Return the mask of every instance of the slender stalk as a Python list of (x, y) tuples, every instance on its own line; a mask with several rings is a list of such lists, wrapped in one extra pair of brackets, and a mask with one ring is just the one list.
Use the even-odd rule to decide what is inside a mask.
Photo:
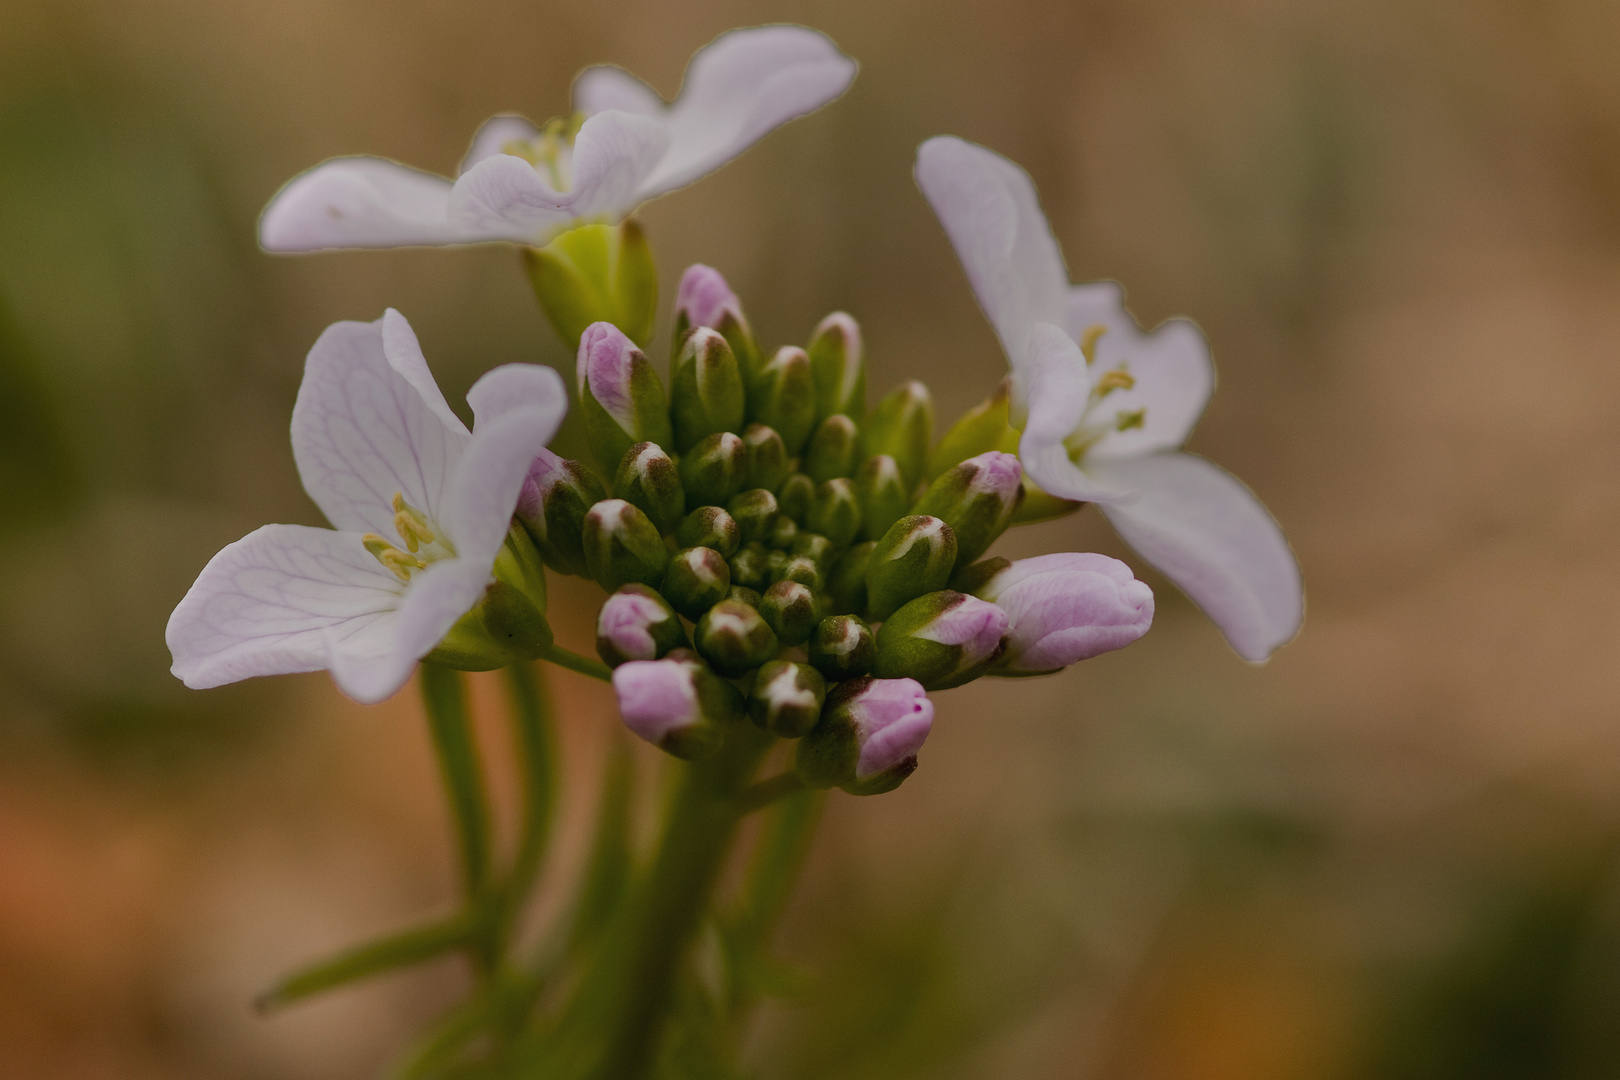
[(535, 881), (548, 842), (556, 791), (556, 752), (553, 714), (538, 672), (531, 664), (518, 664), (505, 669), (511, 698), (515, 744), (522, 783), (523, 819), (517, 848), (503, 890), (502, 937), (509, 936)]
[(826, 798), (825, 792), (801, 788), (785, 796), (765, 817), (762, 832), (753, 855), (741, 897), (731, 923), (732, 975), (728, 989), (730, 1020), (734, 1034), (739, 1029), (760, 990), (760, 974), (765, 968), (770, 939), (787, 905), (804, 862)]
[(756, 782), (740, 793), (737, 800), (740, 813), (747, 814), (762, 809), (780, 800), (806, 790), (806, 785), (796, 772), (786, 771)]
[(603, 681), (612, 681), (612, 671), (605, 664), (573, 652), (560, 646), (553, 645), (542, 654), (542, 658), (572, 671)]

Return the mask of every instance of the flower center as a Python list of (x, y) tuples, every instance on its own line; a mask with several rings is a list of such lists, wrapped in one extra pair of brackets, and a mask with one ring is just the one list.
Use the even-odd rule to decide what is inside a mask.
[(513, 140), (503, 145), (502, 152), (525, 159), (537, 170), (546, 176), (554, 190), (561, 192), (569, 190), (572, 184), (572, 157), (574, 141), (585, 119), (585, 113), (575, 112), (569, 116), (552, 118), (542, 126), (538, 135), (533, 140)]
[(405, 546), (405, 551), (378, 533), (367, 533), (361, 538), (365, 549), (403, 582), (409, 582), (412, 570), (425, 570), (430, 563), (456, 554), (448, 541), (435, 533), (425, 514), (405, 501), (402, 492), (396, 492), (392, 500), (395, 529)]
[[(1080, 423), (1064, 442), (1071, 459), (1078, 461), (1090, 447), (1112, 432), (1123, 432), (1145, 425), (1146, 408), (1124, 409), (1114, 408), (1106, 401), (1114, 391), (1133, 389), (1137, 380), (1129, 372), (1127, 363), (1122, 361), (1119, 365), (1095, 377)], [(1087, 328), (1080, 337), (1079, 344), (1088, 366), (1096, 363), (1096, 343), (1108, 331), (1104, 325), (1096, 324)]]

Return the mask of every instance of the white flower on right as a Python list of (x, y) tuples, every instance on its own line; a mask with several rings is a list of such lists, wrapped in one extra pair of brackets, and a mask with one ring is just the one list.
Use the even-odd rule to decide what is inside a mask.
[(477, 133), (454, 181), (375, 156), (330, 159), (287, 183), (266, 208), (260, 222), (260, 243), (268, 251), (297, 252), (336, 248), (379, 248), (506, 241), (537, 246), (580, 224), (620, 222), (643, 203), (688, 184), (721, 167), (775, 127), (817, 109), (844, 93), (858, 66), (821, 33), (799, 26), (774, 25), (728, 31), (693, 56), (676, 101), (667, 105), (652, 88), (616, 66), (597, 66), (583, 71), (574, 84), (575, 115), (537, 127), (519, 116), (493, 116)]
[(1097, 504), (1123, 538), (1201, 606), (1243, 658), (1258, 663), (1295, 636), (1303, 619), (1303, 589), (1297, 562), (1278, 524), (1242, 482), (1201, 457), (1179, 451), (1214, 391), (1214, 371), (1203, 336), (1193, 323), (1178, 318), (1145, 333), (1124, 307), (1122, 289), (1112, 281), (1073, 286), (1029, 175), (1022, 168), (985, 148), (953, 137), (937, 137), (919, 147), (915, 180), (937, 214), (1007, 355), (1011, 371), (1013, 425), (1022, 429), (1018, 452), (1026, 473), (1049, 494)]

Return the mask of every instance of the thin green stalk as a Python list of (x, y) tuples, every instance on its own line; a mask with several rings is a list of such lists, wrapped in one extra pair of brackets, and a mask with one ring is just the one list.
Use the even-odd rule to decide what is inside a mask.
[(369, 977), (426, 961), (466, 945), (474, 930), (473, 922), (465, 911), (452, 918), (403, 931), (351, 948), (283, 978), (257, 998), (256, 1005), (262, 1012), (276, 1009), (315, 994)]
[(802, 789), (785, 797), (766, 816), (729, 934), (733, 968), (729, 988), (729, 1007), (733, 1024), (740, 1024), (759, 992), (762, 975), (769, 970), (768, 952), (770, 939), (786, 907), (806, 857), (825, 802), (826, 792)]
[(505, 669), (513, 706), (514, 738), (522, 782), (523, 820), (517, 848), (503, 891), (502, 934), (508, 937), (524, 905), (538, 873), (549, 838), (556, 793), (557, 776), (554, 717), (538, 671), (530, 664), (518, 664)]
[[(421, 683), (430, 731), (448, 797), (461, 858), (464, 894), (470, 909), (478, 910), (488, 902), (491, 872), (491, 822), (480, 760), (467, 715), (462, 674), (458, 671), (432, 663), (421, 664)], [(474, 949), (475, 959), (485, 973), (492, 969), (495, 960), (493, 940), (486, 934)]]
[(796, 772), (786, 771), (756, 782), (742, 792), (737, 799), (740, 813), (747, 814), (764, 808), (783, 799), (806, 790), (806, 785)]
[(612, 670), (600, 661), (591, 659), (554, 644), (542, 654), (542, 658), (572, 671), (603, 681), (612, 681)]

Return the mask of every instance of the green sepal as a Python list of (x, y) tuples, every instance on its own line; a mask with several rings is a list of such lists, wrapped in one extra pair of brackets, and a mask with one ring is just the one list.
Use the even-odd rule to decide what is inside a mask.
[(567, 347), (575, 348), (587, 326), (599, 321), (612, 323), (644, 349), (651, 337), (657, 305), (657, 269), (642, 227), (632, 218), (616, 226), (597, 224), (580, 226), (564, 232), (542, 248), (524, 247), (523, 257), (533, 290), (553, 327)]
[(871, 671), (875, 652), (875, 639), (870, 625), (855, 615), (825, 616), (817, 625), (808, 644), (808, 660), (830, 683), (866, 675)]
[(747, 699), (749, 716), (756, 725), (783, 738), (793, 739), (801, 737), (813, 729), (820, 716), (827, 692), (826, 680), (810, 665), (783, 660), (773, 660), (760, 667)]
[(854, 478), (854, 489), (861, 512), (861, 534), (864, 540), (875, 540), (882, 536), (892, 524), (908, 512), (912, 502), (911, 491), (893, 457), (885, 454), (868, 458), (857, 471)]
[(863, 425), (860, 458), (865, 459), (882, 453), (893, 457), (911, 491), (920, 480), (927, 462), (933, 424), (933, 404), (927, 388), (921, 383), (913, 380), (902, 384), (885, 395)]
[(804, 350), (784, 345), (761, 371), (755, 384), (749, 388), (749, 420), (770, 426), (778, 432), (789, 455), (798, 455), (815, 425), (815, 398), (809, 360)]
[(656, 589), (662, 582), (669, 554), (656, 527), (639, 508), (622, 499), (608, 499), (592, 507), (585, 520), (584, 544), (587, 568), (591, 577), (609, 593), (630, 582), (639, 582)]
[(793, 520), (802, 527), (806, 525), (815, 490), (816, 483), (808, 476), (802, 473), (792, 473), (777, 490), (777, 498), (780, 512)]
[(590, 507), (607, 496), (607, 491), (593, 471), (580, 462), (559, 459), (557, 468), (559, 475), (551, 477), (538, 506), (525, 510), (521, 501), (516, 517), (523, 525), (544, 563), (561, 573), (585, 577), (583, 545), (583, 520)]
[(763, 424), (751, 424), (742, 432), (742, 438), (748, 449), (748, 460), (746, 486), (750, 488), (763, 488), (774, 492), (780, 487), (789, 474), (791, 462), (781, 438), (775, 429)]
[(718, 506), (700, 506), (687, 514), (675, 531), (675, 539), (678, 547), (707, 547), (715, 549), (728, 558), (735, 553), (741, 542), (740, 528), (729, 512)]
[(711, 607), (728, 596), (731, 585), (731, 575), (728, 561), (719, 551), (708, 547), (689, 547), (679, 551), (672, 557), (666, 570), (662, 593), (674, 610), (691, 620), (697, 620)]
[(883, 620), (913, 598), (945, 588), (955, 564), (957, 545), (950, 527), (938, 517), (911, 515), (896, 522), (875, 545), (867, 570), (868, 615), (875, 621)]
[(766, 489), (752, 489), (738, 494), (727, 501), (726, 508), (738, 525), (742, 542), (746, 544), (764, 541), (769, 537), (779, 512), (776, 497)]
[(762, 617), (775, 634), (781, 646), (794, 647), (806, 643), (819, 620), (819, 607), (814, 589), (795, 579), (782, 578), (765, 590), (757, 607)]
[(843, 476), (820, 483), (816, 489), (806, 524), (809, 530), (825, 536), (836, 550), (853, 543), (860, 532), (861, 517), (852, 482)]
[(854, 472), (860, 438), (856, 423), (843, 413), (827, 417), (816, 427), (804, 452), (801, 467), (804, 473), (817, 483), (838, 477), (849, 477)]
[(701, 506), (724, 506), (743, 486), (747, 476), (747, 448), (740, 437), (730, 432), (718, 432), (707, 436), (689, 450), (681, 459), (679, 470), (686, 497), (686, 505), (695, 508)]
[(670, 409), (675, 448), (682, 454), (706, 437), (719, 432), (740, 432), (743, 427), (746, 399), (742, 377), (736, 358), (723, 336), (713, 329), (699, 328), (689, 334), (671, 364)]
[(699, 654), (711, 664), (716, 672), (729, 678), (739, 677), (775, 656), (780, 647), (776, 636), (757, 608), (726, 599), (711, 607), (700, 619), (694, 631), (694, 643)]
[(857, 322), (845, 312), (835, 312), (825, 317), (814, 331), (807, 349), (815, 390), (817, 419), (841, 413), (857, 419), (865, 412), (866, 368), (864, 362), (862, 336)]
[(967, 459), (992, 450), (1017, 454), (1019, 434), (1009, 423), (1010, 399), (1010, 382), (1004, 379), (991, 397), (968, 411), (956, 420), (929, 457), (926, 470), (926, 479), (931, 481)]
[(686, 500), (681, 473), (675, 463), (659, 445), (651, 442), (633, 444), (625, 453), (614, 476), (612, 491), (614, 497), (628, 501), (643, 511), (661, 535), (676, 530), (686, 512)]
[(866, 576), (872, 554), (877, 545), (875, 541), (865, 541), (848, 548), (837, 557), (826, 575), (825, 584), (829, 614), (857, 614), (865, 611), (867, 604)]

